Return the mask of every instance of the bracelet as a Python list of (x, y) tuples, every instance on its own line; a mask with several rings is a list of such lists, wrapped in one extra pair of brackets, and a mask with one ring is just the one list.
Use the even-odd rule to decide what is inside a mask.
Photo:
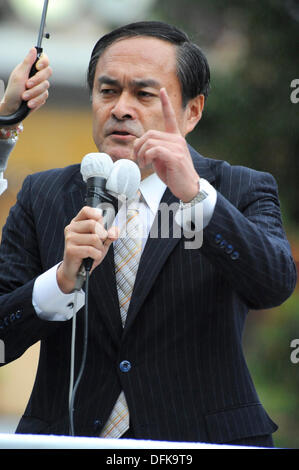
[(19, 134), (23, 132), (23, 125), (21, 122), (16, 128), (10, 129), (4, 128), (0, 128), (0, 133), (2, 137), (2, 139), (6, 140), (11, 139), (14, 141), (17, 141), (18, 137)]

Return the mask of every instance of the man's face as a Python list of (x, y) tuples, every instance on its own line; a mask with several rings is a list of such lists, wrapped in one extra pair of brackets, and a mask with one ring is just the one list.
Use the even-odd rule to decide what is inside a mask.
[(150, 129), (165, 131), (164, 120), (159, 92), (162, 87), (166, 88), (176, 115), (178, 125), (182, 135), (186, 135), (186, 111), (182, 106), (182, 100), (180, 84), (176, 74), (176, 49), (172, 44), (159, 39), (148, 37), (139, 37), (119, 40), (108, 47), (99, 59), (96, 69), (92, 97), (93, 123), (93, 137), (99, 151), (107, 153), (114, 161), (123, 158), (134, 159), (133, 147), (135, 139), (140, 137)]

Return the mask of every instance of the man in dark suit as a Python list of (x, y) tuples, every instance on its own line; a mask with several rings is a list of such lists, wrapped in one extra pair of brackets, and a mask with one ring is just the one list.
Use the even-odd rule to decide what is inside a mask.
[[(117, 231), (113, 228), (105, 230), (99, 210), (83, 206), (86, 188), (77, 165), (45, 172), (27, 177), (5, 225), (0, 253), (1, 320), (0, 331), (5, 344), (6, 362), (14, 360), (35, 342), (41, 340), (40, 360), (32, 395), (17, 430), (21, 433), (67, 434), (69, 429), (68, 403), (71, 335), (73, 311), (77, 310), (75, 374), (78, 374), (82, 352), (84, 292), (80, 291), (74, 308), (74, 292), (78, 271), (84, 258), (90, 257), (94, 260), (89, 287), (88, 347), (84, 372), (77, 392), (74, 414), (74, 426), (76, 435), (163, 440), (245, 444), (269, 446), (273, 444), (271, 435), (277, 428), (261, 405), (247, 368), (242, 350), (242, 334), (248, 310), (275, 307), (291, 295), (296, 282), (296, 273), (289, 246), (282, 226), (276, 183), (271, 175), (203, 157), (187, 145), (185, 137), (200, 121), (209, 87), (209, 67), (203, 54), (181, 31), (164, 23), (142, 22), (118, 29), (100, 39), (93, 51), (89, 68), (89, 83), (92, 95), (93, 135), (99, 151), (108, 153), (114, 161), (125, 158), (138, 162), (142, 177), (139, 210), (145, 233), (136, 277), (124, 324), (121, 319), (116, 266)], [(173, 217), (182, 228), (182, 237), (173, 236), (174, 223), (171, 218), (169, 236), (163, 236), (157, 210), (164, 204), (170, 206), (176, 202), (178, 207)], [(187, 246), (187, 228), (203, 237), (200, 246)], [(152, 227), (158, 227), (155, 236), (147, 236)]]

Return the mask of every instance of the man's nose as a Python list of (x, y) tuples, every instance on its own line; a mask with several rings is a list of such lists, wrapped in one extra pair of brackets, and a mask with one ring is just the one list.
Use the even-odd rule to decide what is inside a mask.
[(122, 93), (119, 97), (117, 101), (111, 111), (111, 115), (118, 120), (134, 119), (136, 114), (133, 105), (132, 100), (133, 99), (129, 97), (127, 93)]

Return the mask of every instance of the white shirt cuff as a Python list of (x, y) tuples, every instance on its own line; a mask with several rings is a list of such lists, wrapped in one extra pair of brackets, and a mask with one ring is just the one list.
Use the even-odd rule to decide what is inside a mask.
[(175, 219), (176, 223), (182, 227), (184, 231), (189, 232), (197, 232), (201, 231), (206, 228), (210, 221), (213, 215), (217, 200), (217, 192), (213, 186), (206, 180), (200, 177), (200, 190), (204, 190), (208, 195), (203, 201), (199, 202), (190, 208), (180, 209), (176, 212)]
[(4, 172), (7, 166), (8, 157), (14, 148), (16, 142), (12, 139), (0, 139), (0, 172)]
[(7, 163), (9, 156), (15, 145), (15, 142), (11, 139), (0, 139), (0, 195), (6, 191), (8, 185), (7, 180), (3, 178), (3, 173), (7, 167)]
[(3, 178), (3, 174), (4, 173), (0, 172), (0, 196), (3, 192), (4, 193), (8, 186), (7, 181), (7, 180)]
[(34, 283), (32, 299), (32, 303), (39, 318), (43, 320), (52, 321), (64, 321), (68, 320), (81, 308), (82, 308), (85, 302), (85, 294), (83, 290), (79, 291), (77, 295), (74, 293), (66, 294), (61, 291), (57, 283), (56, 273), (60, 262), (38, 277)]

